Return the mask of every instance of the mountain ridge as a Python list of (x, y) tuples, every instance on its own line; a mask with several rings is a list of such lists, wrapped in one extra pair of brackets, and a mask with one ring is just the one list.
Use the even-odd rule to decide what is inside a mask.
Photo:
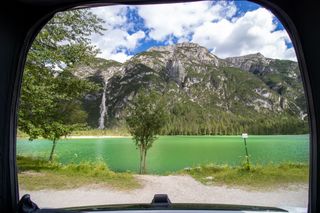
[[(123, 119), (123, 111), (141, 88), (152, 89), (167, 97), (172, 107), (169, 109), (172, 113), (171, 125), (178, 120), (182, 122), (187, 119), (188, 114), (178, 115), (175, 108), (190, 104), (189, 114), (196, 110), (198, 117), (204, 117), (198, 123), (201, 127), (201, 122), (212, 123), (206, 117), (214, 117), (221, 112), (227, 120), (241, 120), (248, 116), (266, 117), (270, 116), (287, 117), (305, 123), (306, 109), (302, 84), (297, 62), (267, 58), (260, 53), (222, 59), (217, 57), (204, 47), (194, 43), (180, 43), (180, 44), (150, 48), (146, 51), (138, 54), (123, 63), (116, 62), (111, 60), (99, 59), (90, 66), (79, 65), (74, 72), (75, 76), (91, 80), (101, 84), (104, 90), (96, 94), (89, 94), (84, 102), (84, 107), (93, 121), (89, 121), (90, 127), (97, 127), (97, 116), (101, 118), (99, 109), (105, 104), (106, 110), (106, 119), (102, 128), (111, 128)], [(105, 102), (98, 105), (102, 98), (105, 93)], [(99, 111), (94, 117), (93, 109)], [(168, 134), (174, 134), (170, 129)], [(242, 129), (247, 128), (242, 124)], [(218, 119), (220, 123), (225, 122)], [(193, 119), (197, 120), (196, 115)]]

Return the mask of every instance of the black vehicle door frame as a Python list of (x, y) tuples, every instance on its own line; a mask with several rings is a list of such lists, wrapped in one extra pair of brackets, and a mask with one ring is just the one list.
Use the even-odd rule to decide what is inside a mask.
[[(27, 52), (33, 40), (39, 31), (48, 20), (53, 16), (55, 12), (78, 6), (93, 6), (98, 4), (102, 5), (118, 3), (125, 4), (163, 3), (176, 2), (185, 2), (177, 0), (172, 1), (123, 0), (50, 0), (10, 0), (6, 3), (2, 3), (0, 11), (0, 129), (0, 208), (1, 212), (16, 212), (19, 196), (16, 163), (16, 140), (17, 112), (23, 69), (26, 58)], [(260, 4), (273, 12), (283, 24), (291, 38), (294, 47), (296, 52), (303, 80), (306, 95), (308, 102), (310, 133), (310, 176), (309, 199), (309, 212), (317, 212), (319, 209), (318, 199), (320, 191), (320, 186), (318, 182), (319, 167), (320, 163), (318, 153), (320, 153), (319, 139), (320, 131), (320, 41), (320, 31), (319, 27), (320, 19), (320, 15), (315, 4), (312, 0), (301, 1), (285, 0), (253, 0), (253, 2)]]

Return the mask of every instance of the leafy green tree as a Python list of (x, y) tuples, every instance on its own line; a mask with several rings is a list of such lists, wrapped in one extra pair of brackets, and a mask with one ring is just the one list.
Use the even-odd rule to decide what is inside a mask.
[(85, 125), (86, 114), (81, 107), (80, 101), (88, 92), (92, 92), (98, 90), (98, 86), (88, 81), (76, 78), (72, 73), (72, 68), (78, 63), (90, 63), (99, 51), (90, 44), (89, 36), (93, 33), (102, 33), (103, 29), (102, 25), (103, 21), (93, 14), (88, 10), (73, 10), (56, 14), (39, 33), (29, 51), (25, 66), (20, 100), (19, 113), (19, 129), (28, 134), (30, 141), (39, 137), (51, 140), (53, 142), (49, 160), (53, 159), (56, 143), (62, 136), (66, 136), (71, 133), (74, 129)]
[(153, 92), (140, 91), (135, 97), (131, 104), (127, 107), (126, 118), (125, 118), (128, 130), (133, 137), (135, 144), (139, 149), (140, 153), (140, 174), (146, 174), (146, 163), (147, 153), (148, 149), (150, 149), (157, 137), (156, 135), (160, 134), (161, 130), (165, 125), (167, 118), (166, 103), (164, 99), (160, 97), (157, 93)]

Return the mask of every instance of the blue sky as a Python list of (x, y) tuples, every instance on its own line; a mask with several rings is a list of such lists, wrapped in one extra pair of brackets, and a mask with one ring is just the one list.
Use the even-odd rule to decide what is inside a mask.
[(99, 56), (107, 59), (111, 59), (123, 62), (139, 52), (145, 51), (151, 47), (175, 44), (182, 42), (194, 42), (206, 47), (214, 54), (221, 58), (249, 54), (259, 52), (267, 57), (283, 59), (296, 60), (295, 54), (290, 40), (282, 25), (272, 13), (256, 4), (245, 1), (204, 1), (200, 2), (157, 5), (127, 6), (123, 5), (92, 8), (91, 11), (96, 14), (105, 21), (104, 26), (107, 30), (105, 31), (103, 36), (97, 35), (92, 36), (92, 41), (101, 51)]

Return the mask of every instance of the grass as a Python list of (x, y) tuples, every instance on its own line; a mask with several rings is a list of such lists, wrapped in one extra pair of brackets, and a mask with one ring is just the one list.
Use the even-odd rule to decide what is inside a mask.
[(139, 188), (140, 184), (131, 173), (117, 173), (110, 170), (105, 163), (95, 163), (85, 162), (78, 164), (74, 164), (62, 165), (55, 162), (50, 163), (45, 160), (28, 157), (17, 156), (18, 171), (19, 184), (22, 189), (32, 190), (51, 189), (67, 189), (90, 185), (107, 186), (122, 190), (129, 190)]
[[(130, 136), (126, 129), (120, 128), (115, 128), (113, 129), (103, 129), (105, 130), (95, 129), (77, 130), (73, 131), (71, 134), (71, 136)], [(17, 137), (20, 138), (29, 138), (29, 136), (25, 133), (19, 130), (17, 132)]]
[(249, 171), (241, 167), (219, 166), (211, 164), (183, 170), (178, 172), (178, 174), (187, 174), (193, 177), (193, 178), (206, 185), (222, 185), (242, 187), (249, 189), (259, 189), (263, 188), (264, 189), (277, 187), (282, 186), (286, 186), (290, 184), (300, 184), (308, 183), (309, 171), (309, 166), (306, 164), (284, 163), (280, 165), (273, 165), (273, 164), (261, 166), (257, 165), (252, 167)]
[[(105, 163), (99, 162), (95, 163), (85, 162), (78, 164), (72, 164), (62, 165), (56, 162), (49, 163), (48, 161), (29, 157), (18, 156), (17, 160), (19, 172), (18, 174), (20, 187), (29, 190), (54, 189), (65, 189), (76, 188), (89, 185), (106, 186), (121, 190), (129, 190), (141, 187), (139, 181), (134, 177), (132, 173), (117, 173), (110, 170)], [(308, 183), (309, 166), (307, 164), (289, 163), (284, 163), (279, 165), (271, 164), (262, 166), (260, 165), (251, 166), (249, 171), (242, 167), (220, 166), (212, 164), (204, 165), (179, 171), (173, 174), (189, 175), (198, 181), (206, 185), (225, 185), (229, 187), (237, 187), (249, 189), (271, 189), (277, 187), (285, 187), (291, 184), (304, 184)]]

